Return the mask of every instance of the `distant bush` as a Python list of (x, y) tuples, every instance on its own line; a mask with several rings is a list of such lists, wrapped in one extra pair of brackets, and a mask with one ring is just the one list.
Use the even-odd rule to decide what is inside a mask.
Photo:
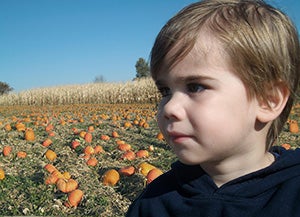
[(5, 82), (1, 82), (0, 80), (0, 95), (6, 94), (13, 90), (13, 88), (9, 86), (10, 85)]

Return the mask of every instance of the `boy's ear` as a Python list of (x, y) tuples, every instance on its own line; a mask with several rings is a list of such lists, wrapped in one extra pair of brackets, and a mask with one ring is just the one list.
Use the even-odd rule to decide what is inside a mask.
[(261, 99), (258, 103), (259, 103), (259, 110), (257, 115), (257, 119), (262, 123), (267, 123), (276, 119), (281, 113), (285, 107), (286, 104), (290, 94), (290, 92), (288, 88), (284, 83), (285, 82), (278, 81), (280, 82), (275, 82), (270, 85), (266, 85), (265, 91), (267, 91), (266, 98), (267, 101)]

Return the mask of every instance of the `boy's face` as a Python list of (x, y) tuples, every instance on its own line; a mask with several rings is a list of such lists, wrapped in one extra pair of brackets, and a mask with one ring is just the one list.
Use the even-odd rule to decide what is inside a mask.
[[(259, 107), (256, 99), (250, 100), (247, 97), (247, 92), (245, 87), (241, 80), (232, 72), (226, 62), (220, 45), (208, 34), (200, 37), (192, 51), (180, 62), (169, 71), (165, 71), (161, 70), (157, 77), (156, 84), (163, 96), (158, 112), (158, 124), (167, 141), (171, 146), (181, 162), (192, 165), (196, 164), (211, 163), (217, 163), (228, 159), (241, 158), (247, 153), (253, 151), (250, 146), (259, 141), (256, 127), (256, 118)], [(265, 144), (261, 144), (263, 148)]]

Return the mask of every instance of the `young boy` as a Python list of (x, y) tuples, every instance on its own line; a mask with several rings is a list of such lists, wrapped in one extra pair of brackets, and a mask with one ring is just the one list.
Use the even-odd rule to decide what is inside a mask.
[(157, 37), (151, 53), (151, 74), (162, 96), (158, 114), (158, 124), (168, 143), (173, 149), (178, 158), (170, 170), (152, 182), (130, 207), (126, 216), (148, 216), (163, 217), (167, 216), (236, 217), (259, 216), (264, 217), (285, 217), (300, 216), (300, 150), (287, 151), (279, 148), (271, 148), (289, 115), (299, 82), (300, 64), (300, 52), (298, 36), (295, 28), (286, 15), (262, 1), (256, 0), (206, 0), (186, 7), (171, 19), (162, 29)]

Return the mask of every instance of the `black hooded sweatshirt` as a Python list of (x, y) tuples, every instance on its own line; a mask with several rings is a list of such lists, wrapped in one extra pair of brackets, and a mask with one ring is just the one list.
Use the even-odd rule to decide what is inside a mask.
[(276, 157), (275, 162), (268, 167), (252, 173), (242, 176), (227, 183), (218, 188), (207, 174), (202, 170), (200, 166), (188, 166), (176, 161), (172, 166), (171, 170), (165, 173), (153, 181), (133, 203), (128, 209), (127, 217), (213, 217), (296, 217), (300, 217), (300, 149), (286, 151), (282, 148), (273, 148), (272, 151)]

